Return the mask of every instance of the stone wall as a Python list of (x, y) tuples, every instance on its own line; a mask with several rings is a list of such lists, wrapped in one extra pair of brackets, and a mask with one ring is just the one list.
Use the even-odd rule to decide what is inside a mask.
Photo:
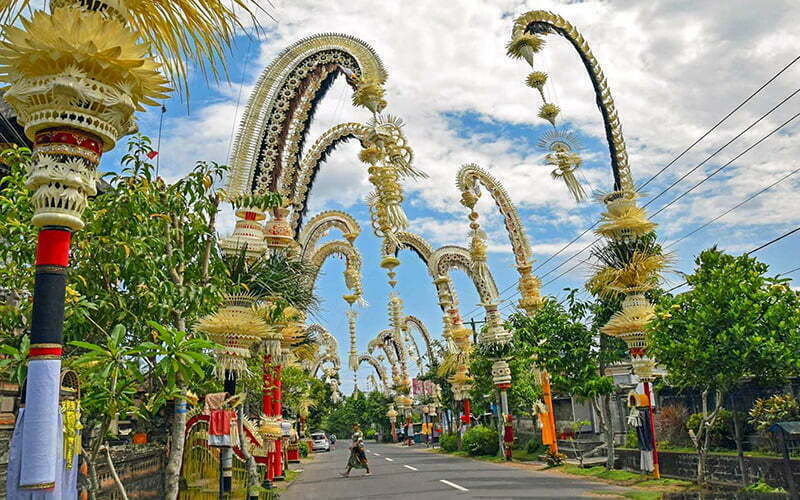
[[(784, 472), (784, 466), (782, 458), (762, 457), (745, 457), (745, 466), (751, 482), (761, 479), (771, 485), (788, 489), (788, 484)], [(698, 456), (693, 453), (682, 453), (666, 451), (660, 451), (659, 460), (661, 474), (665, 477), (688, 480), (694, 480), (696, 475)], [(708, 456), (706, 463), (706, 472), (709, 482), (727, 485), (737, 485), (741, 483), (741, 474), (737, 456), (713, 454)], [(639, 450), (617, 449), (615, 467), (623, 469), (638, 472), (640, 463), (640, 454)], [(796, 484), (800, 484), (800, 460), (795, 459), (791, 461), (793, 476)]]
[[(166, 463), (166, 455), (164, 447), (159, 445), (147, 445), (145, 446), (126, 446), (112, 449), (112, 458), (116, 471), (125, 487), (129, 500), (153, 500), (163, 498), (164, 486), (164, 471)], [(101, 489), (100, 498), (111, 500), (118, 500), (122, 498), (117, 489), (110, 471), (104, 460), (98, 460), (97, 473)]]

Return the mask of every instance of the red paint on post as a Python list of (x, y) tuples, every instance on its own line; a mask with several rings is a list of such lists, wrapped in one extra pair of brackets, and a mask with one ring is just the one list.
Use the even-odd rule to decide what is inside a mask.
[(69, 253), (71, 241), (71, 231), (64, 229), (43, 229), (38, 234), (35, 263), (38, 266), (43, 265), (68, 267)]

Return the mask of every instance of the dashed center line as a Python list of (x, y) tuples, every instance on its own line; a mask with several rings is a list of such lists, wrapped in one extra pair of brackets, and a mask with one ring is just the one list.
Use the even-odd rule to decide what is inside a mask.
[(372, 453), (376, 456), (380, 456), (380, 454), (374, 452)]
[(390, 461), (388, 462), (393, 462), (394, 460), (390, 458), (386, 457), (385, 456), (385, 460)]
[(439, 481), (445, 484), (461, 491), (469, 491), (468, 489), (456, 484), (449, 481), (443, 479)]
[(404, 467), (414, 471), (418, 471), (418, 469), (409, 465), (404, 465)]

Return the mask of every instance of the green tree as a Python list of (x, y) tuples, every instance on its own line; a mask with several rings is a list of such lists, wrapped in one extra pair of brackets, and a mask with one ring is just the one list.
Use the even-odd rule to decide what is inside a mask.
[[(124, 326), (116, 325), (101, 345), (83, 341), (72, 341), (71, 345), (86, 352), (65, 362), (76, 370), (82, 381), (82, 395), (81, 400), (83, 421), (85, 422), (83, 435), (89, 444), (83, 449), (89, 469), (91, 486), (90, 491), (91, 498), (95, 498), (100, 486), (97, 476), (95, 466), (99, 452), (104, 449), (112, 421), (118, 415), (134, 414), (138, 411), (134, 398), (142, 378), (137, 362), (142, 352), (141, 349), (132, 347), (126, 338), (127, 332)], [(124, 491), (123, 485), (117, 480), (119, 491)]]
[(530, 316), (515, 314), (509, 318), (509, 325), (518, 340), (518, 353), (534, 360), (538, 367), (548, 372), (555, 390), (589, 401), (601, 417), (600, 422), (605, 438), (608, 455), (607, 468), (613, 468), (614, 450), (613, 436), (608, 401), (614, 391), (613, 379), (602, 374), (601, 367), (619, 356), (619, 351), (601, 347), (602, 335), (595, 332), (587, 326), (594, 318), (593, 313), (605, 311), (596, 304), (576, 300), (577, 290), (571, 290), (567, 298), (565, 307), (551, 299), (546, 301), (543, 307)]
[[(701, 253), (696, 260), (694, 272), (686, 276), (690, 291), (662, 300), (650, 325), (647, 339), (649, 352), (668, 370), (668, 383), (678, 387), (700, 389), (702, 394), (703, 421), (692, 437), (699, 457), (697, 475), (698, 482), (705, 482), (705, 464), (710, 438), (709, 432), (722, 408), (725, 394), (747, 377), (758, 383), (775, 384), (798, 372), (800, 357), (796, 348), (800, 343), (800, 296), (787, 285), (788, 280), (767, 276), (768, 266), (747, 254), (737, 257), (722, 252), (714, 247)], [(714, 407), (709, 411), (709, 394), (714, 394)]]
[(160, 381), (160, 390), (151, 396), (150, 405), (154, 411), (169, 400), (176, 401), (174, 414), (172, 418), (171, 443), (165, 474), (165, 478), (168, 499), (177, 497), (183, 451), (186, 416), (185, 408), (181, 408), (177, 401), (186, 401), (186, 391), (191, 382), (197, 384), (207, 376), (203, 368), (211, 363), (211, 359), (207, 352), (216, 344), (201, 338), (195, 337), (185, 332), (160, 325), (152, 321), (148, 321), (148, 325), (155, 331), (156, 342), (144, 342), (138, 347), (148, 359), (156, 359), (151, 369)]

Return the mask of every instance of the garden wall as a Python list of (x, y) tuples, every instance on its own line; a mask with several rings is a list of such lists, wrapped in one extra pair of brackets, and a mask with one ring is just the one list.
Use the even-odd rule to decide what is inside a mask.
[[(151, 446), (126, 446), (112, 451), (112, 457), (117, 472), (126, 489), (129, 500), (153, 500), (163, 498), (164, 486), (164, 471), (166, 464), (166, 456), (165, 449), (159, 445)], [(111, 474), (104, 460), (98, 460), (97, 469), (98, 480), (101, 486), (100, 498), (111, 500), (118, 500), (122, 498), (115, 485)]]
[[(751, 483), (761, 479), (771, 485), (788, 489), (788, 483), (784, 474), (784, 466), (781, 458), (763, 457), (744, 457), (745, 464)], [(659, 457), (661, 476), (678, 479), (693, 480), (696, 476), (698, 458), (696, 454), (665, 451), (660, 451)], [(713, 454), (708, 456), (706, 463), (708, 482), (729, 485), (739, 485), (741, 481), (741, 474), (737, 457), (733, 455), (725, 455)], [(636, 472), (640, 470), (640, 454), (639, 450), (617, 449), (615, 467)], [(796, 484), (800, 484), (800, 460), (791, 460), (793, 476)]]

